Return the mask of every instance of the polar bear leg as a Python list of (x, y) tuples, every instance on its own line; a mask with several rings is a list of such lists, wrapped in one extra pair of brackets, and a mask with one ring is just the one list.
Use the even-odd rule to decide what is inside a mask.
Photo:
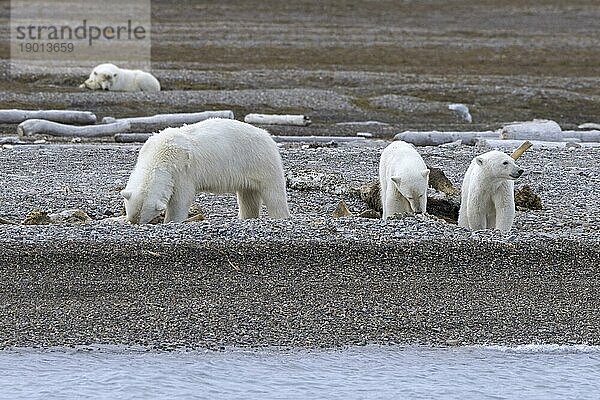
[(461, 190), (461, 202), (459, 210), (458, 224), (459, 226), (469, 228), (468, 209), (468, 202), (470, 190), (470, 185), (472, 169), (470, 166), (467, 170), (463, 179)]
[(195, 192), (194, 188), (188, 186), (175, 189), (167, 205), (164, 222), (166, 223), (171, 222), (183, 222), (188, 216), (189, 208), (195, 197)]
[(262, 191), (261, 196), (262, 200), (267, 208), (268, 212), (270, 218), (280, 219), (289, 218), (290, 215), (286, 196), (285, 187), (277, 189), (277, 188)]
[(512, 227), (515, 215), (514, 200), (513, 202), (504, 207), (500, 208), (501, 209), (496, 210), (495, 217), (495, 228), (501, 231), (509, 231)]
[(510, 181), (502, 185), (494, 197), (495, 207), (495, 228), (501, 231), (509, 231), (513, 224), (515, 215), (514, 188), (514, 183)]
[(239, 209), (238, 215), (239, 219), (243, 219), (258, 218), (259, 216), (261, 204), (262, 202), (260, 194), (257, 190), (248, 189), (244, 189), (237, 192), (237, 198)]
[(385, 219), (395, 214), (412, 213), (409, 202), (396, 190), (395, 185), (388, 185), (383, 210), (383, 218)]
[(468, 207), (467, 212), (468, 225), (471, 230), (483, 230), (487, 228), (487, 218), (485, 213), (481, 210), (474, 206), (472, 207)]
[(496, 220), (497, 222), (496, 216), (496, 212), (497, 211), (493, 210), (487, 214), (486, 217), (486, 229), (494, 229), (496, 226)]

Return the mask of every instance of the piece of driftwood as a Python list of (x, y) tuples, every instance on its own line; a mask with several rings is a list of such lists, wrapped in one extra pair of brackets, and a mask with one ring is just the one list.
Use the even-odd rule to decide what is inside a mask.
[(600, 124), (598, 123), (585, 123), (578, 126), (579, 129), (596, 129), (600, 130)]
[[(545, 141), (529, 140), (535, 148), (564, 148), (569, 147), (574, 144), (578, 147), (596, 147), (600, 146), (600, 143), (596, 142), (578, 142), (556, 141)], [(522, 142), (522, 140), (480, 139), (477, 143), (478, 145), (488, 147), (494, 149), (512, 150), (518, 147)]]
[(115, 142), (122, 143), (143, 143), (154, 134), (150, 133), (116, 133), (114, 137)]
[(70, 124), (86, 125), (91, 124), (95, 124), (97, 120), (96, 115), (91, 112), (87, 111), (59, 110), (31, 110), (9, 109), (0, 110), (0, 124), (18, 124), (30, 119), (39, 119), (63, 123)]
[(399, 140), (411, 143), (416, 146), (436, 146), (454, 142), (458, 140), (466, 141), (470, 141), (481, 138), (498, 138), (498, 133), (493, 131), (469, 132), (450, 132), (428, 131), (405, 131), (395, 135), (394, 140)]
[(512, 152), (511, 157), (515, 160), (516, 160), (520, 157), (521, 157), (524, 152), (533, 146), (531, 142), (527, 141), (525, 141), (516, 149)]
[(456, 195), (460, 193), (460, 191), (454, 187), (454, 186), (441, 169), (439, 168), (428, 166), (430, 173), (428, 183), (430, 187), (441, 192), (445, 193), (449, 195)]
[(247, 114), (244, 119), (244, 122), (249, 123), (259, 124), (280, 125), (308, 126), (312, 123), (309, 117), (304, 115), (287, 115), (265, 114), (253, 114)]
[(31, 143), (29, 142), (23, 142), (19, 137), (15, 136), (10, 136), (8, 137), (1, 137), (0, 140), (0, 145), (11, 145), (18, 144)]
[(460, 207), (460, 203), (456, 200), (448, 198), (446, 199), (440, 199), (432, 197), (428, 197), (427, 204), (427, 213), (442, 219), (450, 223), (456, 224), (458, 220), (459, 211)]
[(578, 131), (568, 130), (562, 132), (563, 137), (563, 141), (574, 141), (589, 142), (593, 142), (600, 143), (600, 130), (588, 130)]
[[(286, 143), (290, 142), (293, 143), (314, 143), (323, 144), (323, 146), (313, 146), (316, 147), (336, 147), (330, 143), (364, 141), (365, 137), (333, 136), (288, 136), (272, 135), (272, 137), (275, 142)], [(121, 143), (145, 142), (153, 133), (128, 133), (121, 133), (115, 134), (115, 141)]]
[(40, 119), (33, 119), (22, 122), (17, 128), (17, 132), (21, 138), (37, 135), (45, 135), (67, 137), (93, 138), (111, 136), (116, 133), (125, 132), (130, 129), (130, 124), (125, 121), (121, 121), (110, 124), (105, 124), (82, 126), (67, 125)]
[(161, 114), (145, 117), (117, 118), (107, 117), (102, 118), (102, 124), (107, 124), (117, 122), (129, 122), (131, 132), (154, 132), (169, 127), (177, 127), (186, 124), (191, 124), (203, 121), (212, 118), (234, 119), (234, 112), (230, 110), (223, 110), (221, 111), (207, 111), (195, 113), (185, 113)]
[(281, 143), (290, 142), (326, 143), (333, 142), (351, 142), (358, 141), (358, 142), (366, 140), (364, 137), (346, 136), (292, 136), (272, 135), (273, 140), (276, 142), (283, 142)]
[(553, 141), (562, 141), (564, 136), (561, 127), (555, 121), (534, 119), (534, 121), (514, 122), (504, 125), (499, 131), (499, 139), (518, 140), (530, 140)]

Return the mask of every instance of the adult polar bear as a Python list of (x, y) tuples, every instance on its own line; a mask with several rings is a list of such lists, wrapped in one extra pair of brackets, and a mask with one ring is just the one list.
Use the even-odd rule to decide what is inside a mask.
[(515, 214), (514, 191), (514, 180), (520, 177), (523, 171), (510, 156), (500, 151), (494, 150), (478, 156), (473, 159), (464, 177), (461, 192), (461, 203), (459, 213), (458, 225), (469, 228), (473, 230), (492, 229), (507, 231), (511, 229)]
[(159, 81), (152, 74), (139, 70), (122, 69), (111, 63), (97, 65), (91, 72), (89, 78), (79, 87), (95, 90), (99, 89), (113, 91), (128, 91), (157, 92), (161, 90)]
[(430, 172), (422, 158), (411, 144), (401, 141), (395, 141), (386, 147), (381, 154), (379, 168), (379, 174), (381, 190), (381, 198), (383, 209), (383, 219), (398, 213), (412, 214), (426, 212), (428, 180)]
[(211, 119), (178, 128), (168, 128), (153, 136), (142, 146), (134, 169), (125, 188), (120, 194), (125, 198), (126, 217), (129, 222), (143, 224), (147, 223), (165, 211), (165, 222), (180, 222), (187, 218), (189, 208), (197, 192), (228, 193), (237, 193), (240, 219), (257, 218), (263, 201), (271, 218), (288, 218), (289, 214), (282, 163), (277, 145), (266, 131), (236, 120), (224, 119)]

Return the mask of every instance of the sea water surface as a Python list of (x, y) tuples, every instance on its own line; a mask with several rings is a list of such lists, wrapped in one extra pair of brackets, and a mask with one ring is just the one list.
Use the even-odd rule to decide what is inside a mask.
[(514, 347), (459, 347), (439, 348), (415, 346), (369, 346), (330, 350), (247, 350), (235, 349), (223, 351), (159, 352), (121, 347), (95, 346), (74, 349), (60, 348), (46, 350), (32, 349), (17, 349), (0, 351), (0, 398), (5, 399), (174, 399), (417, 399), (600, 399), (600, 347), (576, 346), (529, 345)]

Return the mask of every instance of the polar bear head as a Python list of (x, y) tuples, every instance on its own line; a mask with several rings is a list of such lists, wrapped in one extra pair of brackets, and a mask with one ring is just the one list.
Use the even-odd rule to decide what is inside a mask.
[(80, 87), (95, 90), (99, 89), (104, 90), (111, 90), (116, 83), (119, 78), (120, 68), (119, 68), (113, 64), (107, 63), (105, 64), (101, 64), (95, 67), (92, 71), (89, 77)]
[(515, 180), (523, 174), (524, 170), (522, 169), (516, 164), (514, 159), (501, 151), (494, 150), (475, 157), (474, 161), (482, 170), (487, 177), (491, 178)]
[(159, 216), (162, 212), (166, 210), (167, 206), (163, 201), (150, 196), (142, 191), (134, 191), (126, 188), (120, 192), (121, 195), (124, 199), (125, 208), (127, 221), (133, 224), (146, 224), (155, 218)]
[(400, 176), (394, 176), (390, 178), (400, 194), (409, 202), (411, 209), (414, 213), (422, 213), (426, 212), (427, 198), (428, 180), (430, 171), (427, 169), (413, 173)]

